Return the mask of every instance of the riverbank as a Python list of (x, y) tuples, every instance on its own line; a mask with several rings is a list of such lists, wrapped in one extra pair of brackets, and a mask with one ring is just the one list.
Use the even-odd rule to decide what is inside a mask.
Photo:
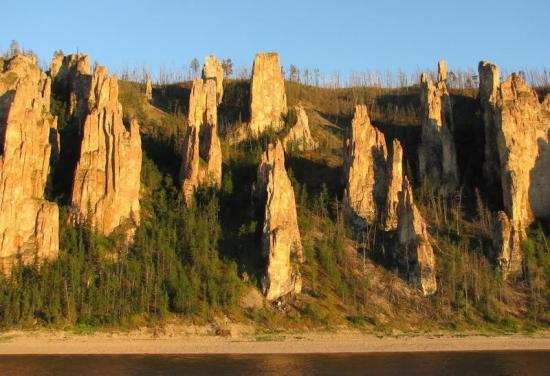
[(0, 334), (0, 354), (214, 354), (321, 353), (415, 352), (452, 351), (473, 351), (550, 350), (550, 334), (545, 333), (528, 336), (523, 335), (495, 336), (442, 334), (420, 335), (379, 336), (352, 331), (329, 333), (255, 334), (245, 333), (226, 337), (217, 335), (177, 332), (161, 332), (142, 330), (126, 332), (100, 332), (84, 335), (63, 331), (38, 330), (36, 331), (11, 331)]

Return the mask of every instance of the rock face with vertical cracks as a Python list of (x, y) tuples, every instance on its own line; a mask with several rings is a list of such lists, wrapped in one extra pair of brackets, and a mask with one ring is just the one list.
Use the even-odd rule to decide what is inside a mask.
[(251, 86), (251, 94), (250, 111), (251, 117), (249, 127), (252, 135), (258, 135), (270, 128), (276, 131), (281, 130), (284, 126), (284, 121), (283, 117), (287, 114), (287, 103), (284, 83), (284, 79), (278, 53), (271, 52), (269, 53), (258, 53), (255, 58), (253, 66)]
[(318, 146), (318, 142), (313, 137), (310, 131), (308, 117), (302, 106), (296, 106), (295, 108), (297, 119), (295, 124), (290, 129), (287, 135), (284, 137), (283, 142), (285, 149), (292, 148), (303, 151), (310, 150), (315, 150)]
[(273, 300), (290, 293), (297, 293), (301, 291), (302, 283), (298, 265), (304, 261), (303, 252), (298, 224), (294, 192), (285, 168), (285, 160), (282, 142), (278, 141), (274, 144), (270, 144), (263, 154), (257, 173), (257, 194), (265, 205), (265, 210), (262, 237), (262, 251), (266, 261), (265, 274), (262, 281), (262, 288), (268, 300)]
[(398, 212), (399, 192), (401, 192), (403, 185), (403, 149), (400, 143), (397, 139), (393, 139), (392, 146), (387, 161), (387, 171), (386, 176), (387, 192), (383, 220), (384, 229), (388, 231), (397, 229), (398, 223)]
[(428, 232), (426, 223), (420, 213), (414, 202), (412, 188), (405, 176), (402, 190), (399, 194), (398, 215), (398, 260), (402, 268), (406, 270), (407, 276), (410, 282), (421, 290), (424, 295), (430, 295), (436, 292), (437, 288), (436, 280), (435, 257)]
[(441, 188), (445, 191), (450, 192), (456, 189), (459, 184), (458, 170), (453, 132), (453, 123), (451, 99), (446, 85), (447, 71), (447, 62), (441, 61), (438, 66), (438, 81), (433, 83), (426, 74), (421, 74), (421, 108), (422, 122), (421, 143), (418, 150), (419, 158), (419, 174), (422, 179), (427, 178), (436, 187)]
[(355, 113), (351, 126), (351, 132), (344, 144), (344, 176), (346, 184), (343, 202), (346, 216), (354, 226), (359, 228), (364, 227), (366, 223), (372, 223), (381, 220), (387, 193), (386, 178), (387, 148), (384, 135), (372, 125), (365, 105), (358, 105), (355, 109)]
[(142, 155), (139, 126), (136, 120), (131, 120), (128, 130), (123, 122), (122, 107), (118, 100), (118, 81), (116, 76), (109, 76), (108, 71), (105, 67), (97, 66), (93, 74), (87, 98), (87, 113), (81, 127), (82, 136), (79, 157), (75, 172), (72, 190), (71, 202), (75, 210), (75, 220), (81, 221), (89, 219), (96, 230), (105, 235), (112, 233), (114, 229), (126, 223), (125, 234), (130, 238), (140, 219), (140, 207), (139, 198)]
[[(200, 185), (205, 185), (220, 188), (222, 178), (222, 155), (217, 126), (218, 82), (216, 78), (195, 79), (192, 87), (189, 104), (188, 125), (184, 141), (184, 150), (180, 172), (181, 187), (186, 205), (190, 205), (196, 188)], [(203, 72), (208, 71), (206, 64)]]
[(82, 122), (87, 114), (87, 102), (90, 89), (91, 75), (89, 55), (77, 54), (64, 55), (60, 54), (53, 57), (50, 67), (50, 73), (54, 94), (62, 97), (69, 104), (68, 115), (77, 119), (78, 124)]
[(216, 57), (212, 55), (208, 55), (205, 59), (205, 61), (202, 72), (202, 76), (203, 80), (207, 80), (211, 79), (215, 80), (216, 84), (216, 89), (217, 105), (221, 104), (223, 97), (223, 85), (224, 71), (222, 66), (216, 58)]
[(57, 204), (45, 200), (45, 194), (52, 169), (51, 156), (57, 145), (57, 120), (50, 112), (50, 78), (37, 67), (35, 59), (28, 56), (18, 55), (8, 60), (0, 62), (0, 270), (5, 273), (9, 273), (14, 262), (19, 258), (25, 263), (33, 262), (35, 258), (42, 259), (54, 259), (58, 253), (59, 213)]
[(513, 74), (500, 84), (498, 69), (495, 65), (482, 61), (479, 66), (480, 78), (480, 100), (483, 110), (486, 138), (484, 171), (489, 179), (500, 183), (504, 212), (499, 214), (496, 228), (495, 243), (498, 261), (505, 277), (512, 272), (520, 271), (522, 261), (520, 245), (525, 235), (525, 229), (537, 218), (550, 218), (550, 96), (541, 103), (535, 91), (529, 87), (519, 75)]

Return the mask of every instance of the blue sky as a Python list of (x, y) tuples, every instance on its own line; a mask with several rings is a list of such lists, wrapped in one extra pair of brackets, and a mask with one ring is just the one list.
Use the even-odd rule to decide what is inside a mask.
[(205, 55), (212, 53), (221, 58), (230, 57), (238, 65), (251, 65), (255, 53), (259, 51), (279, 51), (284, 67), (293, 64), (302, 67), (318, 68), (325, 72), (339, 71), (345, 74), (355, 70), (395, 70), (399, 68), (412, 72), (419, 68), (434, 68), (437, 60), (444, 58), (449, 61), (450, 68), (476, 68), (479, 59), (488, 59), (507, 69), (550, 67), (550, 43), (548, 27), (550, 8), (550, 0), (463, 0), (459, 1), (405, 0), (362, 1), (358, 0), (233, 0), (178, 1), (174, 0), (87, 0), (21, 0), (9, 2), (2, 7), (2, 32), (0, 36), (0, 50), (5, 51), (14, 38), (26, 48), (33, 49), (42, 60), (49, 61), (54, 50), (61, 49), (66, 53), (78, 51), (90, 54), (92, 59), (115, 70), (128, 66), (146, 65), (154, 72), (162, 66), (171, 69), (187, 67), (194, 56), (202, 60)]

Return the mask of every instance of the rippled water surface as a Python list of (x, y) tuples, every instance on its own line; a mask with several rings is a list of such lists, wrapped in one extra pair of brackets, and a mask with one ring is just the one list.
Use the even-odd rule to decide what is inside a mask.
[(80, 355), (0, 356), (0, 375), (54, 375), (59, 376), (112, 375), (117, 376), (130, 375), (134, 376), (145, 375), (447, 375), (550, 375), (550, 352), (531, 351), (527, 352), (509, 352), (402, 353), (357, 354), (265, 355), (100, 355)]

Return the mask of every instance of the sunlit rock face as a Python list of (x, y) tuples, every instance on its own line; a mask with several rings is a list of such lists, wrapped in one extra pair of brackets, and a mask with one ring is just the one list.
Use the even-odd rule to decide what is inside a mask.
[(401, 192), (403, 185), (403, 149), (399, 141), (395, 139), (392, 143), (392, 148), (390, 149), (387, 161), (387, 167), (386, 178), (387, 192), (383, 218), (383, 223), (385, 231), (395, 230), (398, 225), (398, 213), (399, 193)]
[(453, 134), (453, 121), (451, 100), (446, 82), (447, 74), (447, 62), (441, 61), (438, 66), (438, 81), (433, 83), (426, 74), (421, 74), (421, 112), (422, 120), (421, 143), (418, 150), (419, 158), (419, 175), (421, 179), (429, 179), (434, 186), (448, 192), (455, 190), (459, 184), (458, 165), (457, 167), (455, 144)]
[(88, 95), (90, 91), (91, 75), (90, 60), (88, 55), (80, 54), (74, 54), (66, 55), (58, 54), (51, 60), (49, 73), (52, 79), (52, 86), (55, 96), (63, 98), (68, 104), (68, 117), (77, 119), (78, 124), (82, 122), (87, 114)]
[(497, 258), (505, 277), (514, 272), (520, 271), (522, 262), (520, 244), (525, 235), (525, 229), (537, 218), (543, 219), (550, 217), (550, 96), (541, 103), (535, 91), (529, 87), (519, 75), (513, 74), (503, 82), (499, 83), (499, 72), (496, 66), (487, 62), (481, 62), (479, 66), (480, 78), (480, 101), (482, 105), (486, 138), (484, 171), (488, 180), (500, 183), (504, 212), (499, 213), (495, 234), (495, 245), (497, 249)]
[(216, 89), (217, 105), (221, 104), (223, 97), (223, 87), (224, 71), (222, 66), (220, 62), (212, 55), (208, 55), (205, 59), (205, 61), (202, 72), (202, 79), (205, 80), (213, 79), (216, 83)]
[(149, 102), (151, 102), (153, 98), (153, 85), (152, 81), (150, 77), (148, 77), (146, 78), (145, 87), (145, 99)]
[(81, 127), (82, 136), (78, 161), (74, 175), (71, 199), (72, 206), (75, 210), (75, 220), (80, 221), (88, 220), (99, 233), (109, 236), (119, 225), (125, 225), (124, 230), (127, 236), (131, 237), (135, 228), (140, 221), (140, 207), (139, 198), (142, 155), (139, 126), (136, 120), (131, 120), (127, 128), (123, 122), (123, 111), (118, 99), (118, 81), (116, 76), (110, 76), (106, 67), (97, 66), (93, 73), (87, 97), (87, 112)]
[(287, 104), (283, 73), (280, 62), (278, 53), (271, 52), (269, 53), (258, 53), (255, 58), (253, 66), (250, 96), (251, 100), (250, 105), (250, 113), (251, 117), (249, 126), (250, 132), (254, 135), (258, 135), (270, 128), (276, 131), (281, 130), (284, 126), (284, 117), (287, 113)]
[(398, 262), (405, 269), (409, 282), (419, 288), (424, 295), (430, 295), (436, 292), (437, 288), (436, 277), (436, 261), (426, 223), (414, 202), (412, 188), (405, 177), (402, 190), (399, 194), (398, 215)]
[(295, 106), (296, 122), (289, 130), (283, 141), (284, 146), (286, 151), (291, 148), (303, 151), (315, 150), (318, 146), (318, 142), (313, 137), (310, 130), (308, 116), (302, 106)]
[(386, 177), (387, 171), (387, 158), (388, 154), (384, 135), (372, 125), (365, 105), (358, 105), (355, 109), (355, 114), (352, 121), (350, 134), (344, 143), (344, 161), (343, 165), (346, 187), (343, 202), (347, 217), (354, 226), (363, 228), (366, 223), (373, 223), (380, 220), (383, 212), (387, 195)]
[(52, 171), (52, 154), (58, 149), (57, 120), (50, 112), (50, 78), (37, 67), (35, 59), (29, 56), (18, 55), (6, 61), (0, 61), (0, 272), (9, 273), (14, 262), (19, 258), (25, 263), (32, 262), (36, 259), (52, 259), (57, 257), (59, 242), (59, 213), (57, 204), (45, 200), (45, 194)]
[(301, 276), (297, 266), (304, 261), (302, 245), (297, 220), (297, 215), (294, 192), (291, 182), (286, 172), (283, 145), (278, 141), (274, 144), (270, 144), (267, 150), (263, 153), (257, 173), (257, 193), (265, 208), (262, 235), (262, 251), (266, 261), (265, 275), (262, 281), (262, 287), (267, 300), (275, 300), (290, 293), (300, 293), (302, 285)]
[[(222, 156), (220, 140), (218, 135), (217, 118), (217, 107), (220, 96), (217, 77), (213, 76), (212, 78), (202, 78), (194, 80), (191, 92), (189, 106), (188, 122), (184, 142), (184, 150), (180, 172), (181, 187), (186, 205), (190, 205), (195, 191), (199, 185), (210, 186), (220, 188), (222, 178)], [(208, 57), (203, 70), (203, 75), (210, 71), (217, 71), (210, 66), (214, 64)], [(223, 78), (223, 69), (221, 73)]]

